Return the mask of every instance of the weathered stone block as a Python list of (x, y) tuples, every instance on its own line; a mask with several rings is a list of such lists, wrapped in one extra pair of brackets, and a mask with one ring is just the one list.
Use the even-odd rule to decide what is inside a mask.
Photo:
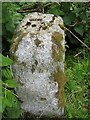
[(17, 95), (18, 95), (22, 102), (21, 107), (23, 109), (26, 111), (36, 115), (47, 116), (59, 116), (63, 115), (64, 111), (64, 90), (65, 80), (64, 69), (65, 49), (65, 36), (63, 26), (63, 21), (61, 17), (57, 17), (52, 14), (44, 14), (36, 12), (29, 14), (25, 17), (17, 28), (14, 36), (13, 41), (11, 48), (11, 55), (14, 61), (13, 67), (13, 71), (15, 78), (21, 85), (16, 90)]

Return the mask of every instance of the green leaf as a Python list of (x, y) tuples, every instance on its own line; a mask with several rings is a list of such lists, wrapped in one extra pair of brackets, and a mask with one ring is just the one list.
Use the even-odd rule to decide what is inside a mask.
[(6, 57), (1, 54), (0, 55), (0, 66), (7, 66), (12, 64), (13, 62), (11, 59)]
[(17, 82), (16, 81), (12, 79), (13, 80), (6, 80), (5, 82), (8, 86), (8, 87), (12, 88), (16, 88), (17, 86)]
[(80, 14), (80, 18), (85, 21), (86, 20), (86, 16), (85, 12), (84, 12)]
[(74, 13), (70, 13), (69, 16), (72, 22), (74, 22), (76, 18), (76, 14)]
[(4, 110), (5, 108), (6, 107), (12, 107), (12, 102), (8, 99), (4, 97), (3, 96), (2, 102), (2, 106)]
[(12, 108), (14, 107), (10, 108), (7, 108), (7, 117), (10, 118), (19, 118), (21, 113), (21, 112), (20, 108), (16, 107), (18, 108)]
[(6, 27), (7, 31), (14, 32), (15, 26), (12, 22), (13, 21), (9, 21), (6, 25)]
[(19, 104), (18, 100), (17, 99), (13, 93), (12, 91), (8, 90), (6, 90), (4, 94), (5, 97), (3, 97), (3, 104), (9, 107), (14, 107), (15, 108), (20, 107)]
[(58, 8), (58, 6), (54, 7), (50, 9), (49, 8), (49, 13), (52, 14), (59, 16), (60, 15), (64, 15), (65, 13)]
[(84, 30), (83, 25), (81, 24), (77, 25), (74, 27), (74, 30), (82, 36), (83, 36)]
[(71, 18), (67, 16), (64, 16), (63, 19), (64, 19), (64, 23), (67, 25), (70, 25), (71, 23)]
[(73, 21), (73, 24), (76, 18), (76, 15), (74, 13), (70, 13), (70, 14), (64, 16), (63, 18), (66, 25), (70, 25)]
[(2, 81), (0, 79), (0, 95), (2, 91)]
[(6, 92), (6, 97), (11, 103), (13, 107), (14, 102), (16, 99), (12, 92), (8, 90)]
[(3, 112), (2, 107), (2, 96), (0, 96), (0, 112)]
[(2, 78), (5, 80), (12, 79), (13, 78), (11, 70), (8, 68), (3, 68), (2, 71)]

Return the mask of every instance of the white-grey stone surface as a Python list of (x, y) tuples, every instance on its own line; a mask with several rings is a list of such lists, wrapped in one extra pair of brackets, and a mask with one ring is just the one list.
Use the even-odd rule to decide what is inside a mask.
[[(13, 41), (11, 48), (11, 56), (13, 56), (14, 62), (13, 66), (12, 66), (15, 79), (21, 84), (16, 90), (17, 95), (18, 95), (22, 102), (21, 107), (23, 109), (26, 111), (36, 115), (39, 115), (44, 116), (42, 115), (51, 116), (59, 116), (64, 114), (64, 107), (63, 107), (59, 105), (60, 99), (55, 95), (59, 93), (58, 92), (60, 88), (59, 87), (59, 83), (53, 75), (57, 69), (58, 66), (62, 72), (63, 73), (64, 73), (64, 69), (65, 49), (65, 37), (64, 30), (59, 26), (63, 26), (63, 21), (61, 17), (57, 17), (52, 14), (45, 14), (34, 12), (35, 13), (31, 13), (26, 16), (25, 17), (17, 28), (14, 36)], [(56, 39), (54, 43), (53, 36), (52, 38), (53, 34), (55, 34)], [(59, 32), (62, 38), (63, 39), (58, 38), (59, 36)], [(59, 58), (58, 60), (57, 55), (59, 57), (61, 56), (60, 60)], [(55, 58), (52, 54), (56, 55), (56, 56)], [(60, 50), (59, 47), (63, 47)], [(61, 40), (57, 40), (57, 38), (59, 39)], [(55, 45), (54, 46), (54, 47), (51, 46)]]

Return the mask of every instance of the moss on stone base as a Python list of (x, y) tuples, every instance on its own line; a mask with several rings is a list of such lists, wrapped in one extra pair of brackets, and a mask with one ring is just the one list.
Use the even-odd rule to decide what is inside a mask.
[(55, 70), (53, 74), (52, 72), (52, 75), (54, 79), (58, 84), (58, 88), (59, 86), (58, 90), (59, 90), (56, 96), (58, 97), (59, 101), (59, 106), (63, 107), (64, 105), (64, 86), (66, 82), (66, 78), (63, 71), (58, 67), (60, 66), (57, 66), (56, 71)]

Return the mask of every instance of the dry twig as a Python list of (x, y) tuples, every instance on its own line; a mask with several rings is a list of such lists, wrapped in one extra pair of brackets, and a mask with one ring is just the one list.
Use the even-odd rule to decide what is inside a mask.
[(69, 33), (70, 33), (81, 43), (89, 50), (90, 50), (90, 48), (83, 42), (81, 42), (83, 41), (79, 39), (75, 34), (71, 32), (68, 28), (64, 27)]
[(83, 52), (80, 52), (75, 55), (74, 54), (74, 58), (81, 54)]

